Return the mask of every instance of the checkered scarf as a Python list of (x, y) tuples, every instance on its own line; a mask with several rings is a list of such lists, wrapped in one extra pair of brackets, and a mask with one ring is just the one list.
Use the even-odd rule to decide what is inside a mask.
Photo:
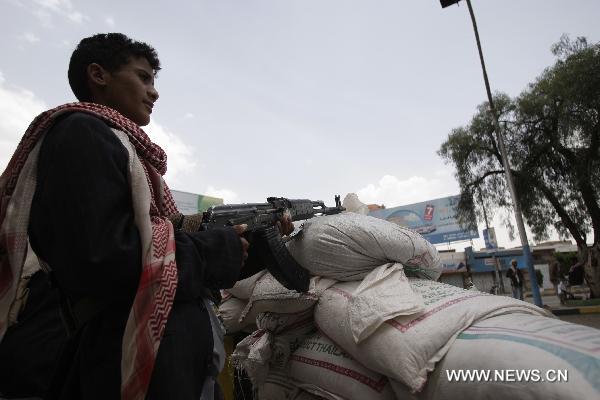
[(126, 326), (122, 344), (122, 372), (121, 395), (123, 399), (144, 399), (147, 391), (159, 346), (174, 299), (177, 283), (177, 270), (175, 260), (175, 246), (173, 226), (165, 216), (178, 212), (171, 194), (161, 177), (166, 171), (166, 154), (158, 145), (154, 144), (139, 126), (113, 109), (93, 103), (73, 103), (63, 105), (40, 114), (30, 125), (0, 178), (0, 341), (6, 332), (9, 311), (14, 300), (27, 251), (29, 214), (32, 200), (36, 187), (37, 163), (39, 151), (43, 137), (59, 115), (74, 112), (82, 112), (94, 115), (107, 123), (129, 152), (129, 172), (131, 183), (135, 219), (141, 238), (143, 265), (139, 284)]

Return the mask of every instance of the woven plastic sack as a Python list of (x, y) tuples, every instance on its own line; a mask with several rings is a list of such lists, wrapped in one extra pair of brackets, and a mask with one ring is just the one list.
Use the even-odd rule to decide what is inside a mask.
[(416, 232), (385, 220), (353, 213), (343, 213), (335, 215), (325, 216), (306, 221), (300, 234), (296, 235), (286, 246), (294, 258), (314, 275), (332, 278), (339, 281), (352, 281), (361, 280), (375, 268), (387, 263), (401, 263), (404, 267), (406, 275), (435, 280), (440, 276), (442, 267), (438, 253), (434, 246)]
[(304, 340), (290, 358), (289, 363), (290, 376), (300, 382), (312, 384), (348, 400), (361, 400), (365, 399), (378, 400), (394, 400), (395, 396), (386, 377), (378, 373), (371, 371), (356, 361), (328, 338), (321, 333), (315, 333)]
[(227, 292), (233, 296), (239, 299), (248, 300), (252, 294), (257, 281), (265, 274), (266, 274), (266, 270), (263, 270), (247, 278), (237, 282), (235, 284), (232, 288), (227, 289)]
[(269, 312), (282, 314), (289, 313), (298, 313), (313, 308), (323, 291), (334, 284), (335, 280), (318, 277), (312, 277), (310, 281), (308, 292), (299, 292), (292, 290), (286, 288), (269, 273), (265, 273), (255, 282), (253, 290), (244, 310), (242, 312), (239, 319), (239, 323), (243, 325), (254, 323), (256, 318), (260, 313)]
[(238, 343), (230, 358), (234, 365), (244, 370), (254, 385), (259, 386), (263, 384), (271, 369), (281, 370), (285, 368), (290, 355), (294, 352), (301, 341), (315, 330), (312, 313), (312, 309), (297, 313), (280, 314), (274, 313), (260, 313), (256, 320), (257, 330)]
[(315, 323), (322, 331), (359, 362), (368, 368), (405, 384), (414, 392), (421, 391), (426, 381), (428, 372), (433, 370), (436, 364), (445, 354), (459, 333), (477, 321), (496, 315), (515, 312), (526, 313), (537, 315), (547, 315), (546, 311), (528, 303), (503, 296), (495, 296), (480, 292), (467, 291), (457, 287), (433, 281), (414, 278), (409, 280), (413, 290), (421, 295), (426, 308), (420, 313), (414, 315), (400, 316), (387, 321), (365, 340), (356, 345), (350, 326), (345, 322), (352, 296), (359, 282), (339, 283), (325, 291), (315, 309)]
[[(243, 330), (245, 331), (254, 326), (254, 321), (248, 319), (241, 323), (239, 321), (241, 315), (247, 304), (247, 300), (238, 299), (227, 292), (223, 290), (222, 293), (222, 299), (218, 309), (218, 315), (226, 329), (227, 334), (235, 333)], [(254, 331), (256, 329), (251, 329), (250, 332)]]
[[(533, 400), (542, 399), (580, 400), (585, 399), (600, 399), (600, 330), (547, 317), (522, 314), (508, 314), (480, 321), (463, 331), (454, 342), (443, 359), (435, 368), (422, 394), (422, 398), (434, 400), (473, 399), (483, 398), (492, 400), (513, 399)], [(455, 374), (460, 371), (478, 372), (480, 377), (471, 379), (456, 379)]]
[(346, 317), (347, 325), (352, 333), (353, 339), (357, 343), (366, 339), (372, 334), (386, 321), (401, 315), (412, 315), (424, 309), (424, 302), (420, 294), (413, 291), (400, 263), (395, 264), (389, 264), (376, 268), (363, 279), (352, 293), (346, 311)]
[(297, 388), (297, 382), (290, 377), (285, 369), (270, 368), (268, 373), (263, 383), (257, 386), (258, 398), (260, 400), (281, 400), (290, 398)]

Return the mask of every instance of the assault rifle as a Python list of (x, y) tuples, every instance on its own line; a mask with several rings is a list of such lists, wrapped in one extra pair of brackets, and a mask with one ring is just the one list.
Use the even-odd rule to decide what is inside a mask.
[(335, 198), (335, 207), (326, 207), (323, 201), (313, 201), (306, 199), (299, 199), (293, 200), (285, 198), (269, 197), (266, 203), (255, 203), (220, 205), (211, 207), (203, 214), (201, 230), (208, 230), (215, 227), (230, 226), (242, 224), (247, 224), (247, 229), (244, 235), (250, 244), (249, 253), (243, 271), (243, 276), (249, 276), (265, 268), (283, 285), (287, 288), (302, 292), (308, 291), (310, 277), (308, 272), (288, 253), (277, 227), (277, 222), (288, 212), (293, 221), (305, 220), (320, 215), (338, 214), (346, 209), (341, 206), (339, 194)]

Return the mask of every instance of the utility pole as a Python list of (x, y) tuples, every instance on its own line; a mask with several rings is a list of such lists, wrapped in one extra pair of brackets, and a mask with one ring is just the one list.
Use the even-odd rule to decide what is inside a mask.
[[(509, 161), (506, 152), (503, 134), (498, 119), (498, 114), (494, 104), (491, 91), (486, 69), (478, 31), (473, 9), (470, 0), (466, 0), (474, 30), (476, 40), (489, 104), (496, 135), (508, 186), (513, 204), (515, 217), (522, 246), (522, 249), (530, 279), (530, 281), (534, 303), (541, 308), (543, 305), (533, 264), (533, 260), (526, 233), (521, 210), (513, 180)], [(439, 0), (443, 8), (453, 4), (457, 4), (460, 0)]]

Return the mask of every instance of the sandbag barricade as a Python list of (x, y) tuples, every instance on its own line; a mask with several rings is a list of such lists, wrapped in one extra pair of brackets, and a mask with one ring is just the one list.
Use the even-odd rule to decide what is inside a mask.
[(313, 311), (310, 309), (297, 313), (278, 314), (268, 312), (259, 314), (256, 320), (258, 329), (250, 335), (238, 343), (231, 357), (233, 365), (239, 368), (243, 368), (252, 382), (259, 387), (263, 384), (271, 369), (284, 370), (290, 356), (296, 349), (301, 341), (315, 330), (313, 319)]
[(247, 278), (237, 282), (232, 288), (227, 289), (227, 292), (237, 299), (247, 300), (251, 297), (257, 282), (261, 277), (267, 273), (266, 270), (263, 270)]
[(323, 291), (334, 284), (335, 280), (312, 276), (308, 292), (303, 293), (288, 289), (282, 285), (269, 273), (260, 273), (237, 283), (234, 288), (221, 291), (222, 301), (219, 307), (219, 313), (229, 335), (239, 331), (247, 331), (249, 327), (256, 327), (256, 319), (261, 313), (270, 312), (280, 314), (296, 314), (313, 308)]
[[(483, 398), (492, 400), (511, 399), (534, 400), (557, 399), (565, 400), (600, 399), (600, 330), (547, 317), (522, 314), (508, 314), (487, 319), (476, 323), (459, 334), (443, 359), (432, 374), (421, 398), (427, 400), (449, 400), (464, 398)], [(467, 370), (472, 378), (458, 377), (458, 373), (464, 374)]]
[(226, 329), (227, 334), (232, 334), (240, 331), (251, 332), (256, 329), (255, 322), (252, 318), (243, 319), (242, 315), (254, 290), (256, 283), (262, 276), (266, 274), (266, 271), (261, 271), (252, 276), (237, 282), (233, 287), (226, 290), (221, 290), (221, 300), (218, 311), (218, 315)]
[(263, 383), (257, 386), (257, 395), (259, 400), (282, 400), (291, 398), (296, 391), (298, 382), (291, 378), (287, 372), (286, 368), (282, 369), (270, 368), (268, 373)]
[(291, 356), (289, 360), (289, 374), (294, 380), (308, 384), (312, 384), (347, 400), (361, 400), (365, 399), (380, 400), (394, 400), (395, 396), (391, 388), (388, 378), (378, 373), (371, 371), (356, 361), (347, 353), (340, 348), (322, 333), (317, 332), (304, 340), (299, 347)]
[[(252, 293), (238, 322), (257, 321), (258, 329), (239, 344), (234, 353), (237, 365), (242, 366), (255, 382), (260, 399), (303, 399), (322, 398), (334, 400), (359, 398), (436, 399), (474, 398), (575, 399), (598, 398), (600, 331), (562, 322), (534, 305), (507, 297), (466, 290), (434, 281), (442, 271), (436, 249), (415, 232), (384, 221), (361, 215), (345, 214), (316, 218), (306, 222), (303, 233), (288, 243), (288, 248), (297, 261), (316, 275), (326, 277), (331, 280), (313, 279), (309, 293), (288, 292), (267, 274), (257, 279)], [(450, 382), (445, 374), (448, 369), (569, 369), (569, 385), (562, 386), (537, 383), (504, 382), (491, 385), (468, 382)], [(380, 398), (367, 393), (334, 380), (341, 370), (379, 387), (387, 379)], [(323, 335), (312, 336), (317, 326)], [(314, 354), (317, 348), (328, 350)], [(309, 345), (318, 341), (322, 345)]]
[(240, 322), (240, 318), (247, 305), (247, 300), (240, 299), (235, 297), (225, 290), (221, 290), (221, 295), (222, 299), (218, 309), (218, 314), (225, 327), (227, 334), (232, 334), (240, 331), (253, 332), (256, 328), (254, 321), (247, 319), (242, 323)]
[(323, 291), (337, 282), (332, 279), (318, 277), (311, 277), (308, 291), (304, 293), (295, 291), (286, 288), (274, 278), (270, 273), (266, 273), (257, 280), (247, 304), (240, 317), (239, 322), (243, 325), (255, 320), (260, 313), (269, 312), (281, 314), (288, 314), (298, 313), (313, 308)]
[(460, 288), (438, 282), (414, 278), (409, 280), (413, 290), (421, 295), (425, 303), (425, 310), (419, 314), (397, 317), (387, 321), (374, 333), (358, 344), (354, 340), (346, 315), (352, 312), (348, 307), (358, 282), (347, 282), (339, 283), (325, 291), (315, 309), (315, 322), (319, 329), (366, 367), (405, 384), (414, 392), (420, 391), (426, 382), (428, 372), (433, 370), (437, 361), (442, 358), (459, 333), (477, 321), (495, 315), (514, 312), (547, 315), (545, 311), (531, 304), (503, 296), (494, 296), (480, 292), (466, 291)]

